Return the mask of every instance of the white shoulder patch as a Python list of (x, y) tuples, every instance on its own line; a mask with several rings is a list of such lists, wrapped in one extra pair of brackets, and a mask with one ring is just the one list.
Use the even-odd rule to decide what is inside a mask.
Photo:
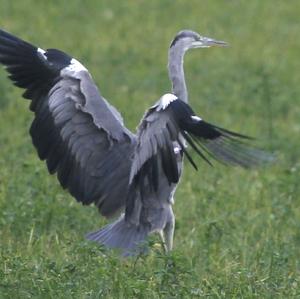
[(87, 69), (77, 60), (73, 58), (72, 58), (69, 66), (68, 66), (64, 69), (67, 71), (76, 73), (82, 71), (87, 71)]
[(178, 100), (177, 96), (173, 95), (175, 94), (168, 93), (166, 94), (165, 94), (161, 97), (159, 101), (156, 109), (157, 111), (164, 110), (167, 108), (170, 103), (176, 100)]
[(190, 117), (194, 120), (199, 122), (203, 120), (199, 117), (194, 115), (193, 115)]
[(41, 54), (44, 59), (47, 60), (46, 54), (45, 56), (46, 51), (40, 48), (39, 49), (38, 47), (37, 52)]

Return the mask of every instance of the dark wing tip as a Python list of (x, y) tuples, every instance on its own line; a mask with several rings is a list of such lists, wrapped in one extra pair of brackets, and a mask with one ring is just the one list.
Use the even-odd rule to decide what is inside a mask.
[[(250, 143), (254, 138), (227, 130), (204, 121), (200, 118), (196, 116), (194, 112), (189, 105), (181, 101), (173, 101), (169, 106), (173, 113), (174, 117), (179, 125), (182, 134), (190, 146), (195, 150), (198, 155), (208, 163), (211, 164), (201, 150), (202, 150), (218, 161), (228, 165), (239, 166), (246, 168), (256, 167), (262, 165), (266, 165), (274, 161), (274, 155), (266, 151), (257, 148)], [(194, 164), (187, 155), (190, 162)]]

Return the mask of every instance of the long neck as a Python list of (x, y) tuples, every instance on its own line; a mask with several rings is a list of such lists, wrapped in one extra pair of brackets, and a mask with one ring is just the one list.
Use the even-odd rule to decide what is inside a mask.
[(180, 99), (185, 102), (188, 102), (188, 94), (185, 79), (183, 64), (183, 60), (185, 52), (185, 50), (181, 48), (174, 46), (169, 49), (168, 65), (169, 79), (171, 80), (172, 84), (172, 92)]

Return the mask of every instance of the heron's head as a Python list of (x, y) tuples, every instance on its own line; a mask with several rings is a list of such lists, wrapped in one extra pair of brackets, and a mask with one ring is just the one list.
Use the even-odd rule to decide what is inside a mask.
[(219, 41), (214, 39), (202, 36), (199, 34), (193, 31), (189, 30), (183, 30), (179, 32), (178, 32), (174, 39), (173, 40), (170, 46), (170, 48), (176, 47), (181, 48), (185, 51), (192, 48), (205, 48), (213, 46), (227, 46), (227, 43), (223, 41)]

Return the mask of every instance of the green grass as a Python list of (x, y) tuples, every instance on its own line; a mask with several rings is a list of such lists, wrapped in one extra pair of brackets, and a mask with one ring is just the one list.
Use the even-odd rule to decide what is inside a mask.
[(300, 76), (299, 1), (254, 0), (250, 1), (201, 1), (197, 0), (113, 1), (36, 1), (32, 0), (16, 1), (2, 0), (0, 4), (0, 26), (5, 29), (44, 48), (60, 48), (76, 57), (88, 67), (103, 93), (122, 113), (129, 128), (134, 129), (145, 110), (170, 88), (166, 68), (167, 49), (172, 38), (179, 29), (190, 28), (209, 36), (229, 42), (230, 48), (196, 50), (186, 55), (186, 69), (191, 105), (203, 118), (224, 127), (258, 137), (261, 145), (276, 152), (278, 159), (274, 165), (265, 169), (250, 171), (219, 166), (212, 168), (199, 161), (200, 169), (197, 174), (186, 164), (184, 175), (176, 194), (175, 214), (177, 219), (174, 251), (167, 256), (162, 252), (157, 238), (152, 238), (153, 244), (149, 256), (126, 260), (119, 259), (115, 253), (106, 251), (84, 240), (84, 234), (102, 226), (106, 221), (100, 217), (94, 207), (83, 207), (60, 188), (55, 177), (48, 175), (44, 163), (39, 161), (28, 134), (32, 116), (28, 109), (28, 103), (20, 97), (21, 93), (7, 79), (4, 70), (0, 74), (0, 298), (300, 298), (300, 187), (299, 135), (300, 131)]

